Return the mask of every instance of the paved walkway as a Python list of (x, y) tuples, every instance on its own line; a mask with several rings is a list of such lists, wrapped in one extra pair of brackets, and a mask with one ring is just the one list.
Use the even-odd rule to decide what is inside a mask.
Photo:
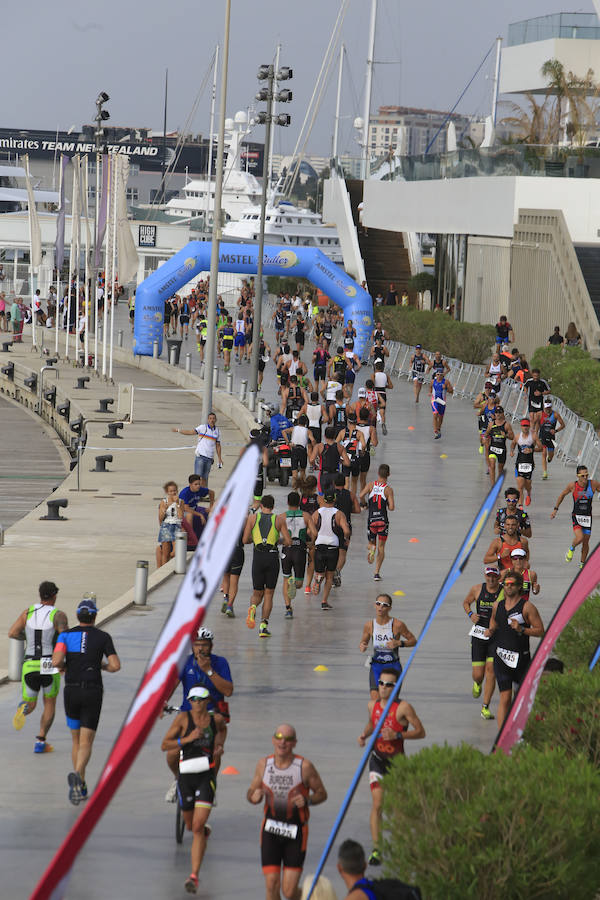
[[(243, 573), (235, 621), (220, 616), (218, 596), (209, 611), (208, 624), (216, 630), (216, 650), (229, 658), (236, 687), (231, 703), (232, 719), (224, 764), (236, 766), (240, 774), (220, 777), (219, 805), (210, 818), (214, 828), (202, 873), (200, 897), (257, 900), (264, 896), (258, 853), (259, 810), (246, 803), (245, 794), (257, 757), (269, 752), (273, 727), (283, 719), (295, 724), (299, 737), (298, 751), (315, 761), (330, 794), (327, 804), (312, 810), (307, 871), (313, 870), (361, 753), (355, 741), (366, 720), (367, 672), (357, 648), (363, 622), (372, 616), (373, 602), (380, 589), (394, 594), (394, 611), (417, 634), (458, 548), (488, 488), (483, 459), (477, 452), (476, 422), (469, 403), (450, 399), (442, 441), (432, 441), (430, 404), (414, 404), (411, 388), (403, 381), (390, 394), (389, 432), (373, 461), (390, 463), (397, 504), (381, 585), (375, 585), (367, 563), (364, 515), (356, 518), (352, 548), (342, 587), (332, 593), (333, 612), (322, 613), (318, 598), (297, 596), (294, 620), (284, 621), (280, 585), (272, 620), (272, 639), (263, 642), (243, 624), (250, 591), (250, 551)], [(161, 799), (170, 781), (159, 746), (169, 721), (159, 721), (133, 769), (78, 861), (68, 897), (92, 899), (139, 893), (149, 900), (181, 897), (189, 861), (189, 837), (179, 849), (174, 843), (174, 809)], [(30, 756), (33, 722), (17, 735), (9, 727), (17, 696), (17, 686), (0, 691), (0, 751), (6, 761), (0, 780), (8, 808), (0, 809), (0, 841), (6, 851), (3, 878), (12, 899), (25, 898), (76, 814), (65, 800), (70, 741), (61, 712), (51, 734), (56, 753), (41, 758)], [(492, 534), (489, 523), (461, 580), (442, 608), (406, 680), (404, 695), (414, 704), (427, 730), (426, 741), (407, 747), (408, 754), (433, 743), (467, 741), (487, 753), (496, 734), (495, 722), (484, 722), (470, 693), (471, 673), (468, 627), (461, 603), (471, 584), (482, 581), (482, 559)], [(124, 663), (123, 672), (106, 678), (105, 710), (88, 778), (93, 785), (120, 725), (178, 583), (176, 577), (152, 594), (149, 610), (129, 612), (109, 627)], [(564, 504), (558, 521), (550, 522), (549, 512), (572, 470), (551, 467), (551, 480), (541, 483), (538, 469), (534, 482), (532, 561), (543, 587), (537, 603), (546, 624), (576, 570), (562, 561), (571, 532), (568, 511)], [(340, 836), (358, 838), (368, 847), (369, 787), (363, 778)], [(284, 509), (286, 490), (276, 488), (277, 509)], [(325, 870), (344, 894), (331, 862)], [(313, 671), (319, 663), (329, 667), (323, 674)], [(158, 429), (147, 426), (146, 441)], [(132, 567), (136, 550), (126, 554)], [(153, 498), (149, 487), (146, 508)]]

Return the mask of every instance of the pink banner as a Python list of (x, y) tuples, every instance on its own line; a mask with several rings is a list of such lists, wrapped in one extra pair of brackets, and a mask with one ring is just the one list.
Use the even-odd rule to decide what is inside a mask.
[(492, 752), (499, 748), (509, 755), (514, 744), (521, 738), (533, 705), (542, 673), (554, 646), (563, 629), (586, 599), (597, 589), (600, 579), (600, 545), (598, 545), (572, 583), (554, 615), (539, 645), (524, 679), (520, 686), (508, 715), (496, 739)]
[(191, 651), (190, 635), (199, 627), (232, 553), (246, 515), (256, 477), (259, 452), (256, 445), (251, 445), (242, 456), (228, 480), (208, 521), (167, 620), (158, 639), (134, 700), (93, 793), (54, 857), (31, 896), (31, 900), (62, 900), (74, 861), (136, 757), (164, 704), (175, 688), (183, 661)]

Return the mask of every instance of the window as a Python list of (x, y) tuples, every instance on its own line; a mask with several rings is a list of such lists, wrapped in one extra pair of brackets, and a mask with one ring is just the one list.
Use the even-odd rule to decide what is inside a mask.
[(136, 175), (140, 173), (140, 165), (136, 163), (130, 163), (129, 170), (129, 174), (132, 175)]
[(126, 188), (126, 199), (129, 201), (134, 201), (134, 202), (139, 200), (139, 193), (138, 188), (132, 188)]

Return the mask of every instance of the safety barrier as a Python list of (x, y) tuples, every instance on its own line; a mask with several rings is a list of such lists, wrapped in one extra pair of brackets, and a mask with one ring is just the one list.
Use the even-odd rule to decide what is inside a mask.
[[(600, 440), (593, 425), (580, 417), (565, 405), (560, 398), (552, 396), (553, 408), (564, 420), (565, 428), (558, 433), (555, 438), (556, 456), (565, 466), (581, 464), (587, 466), (591, 479), (600, 471)], [(448, 377), (454, 388), (455, 395), (462, 399), (473, 401), (484, 386), (486, 368), (482, 365), (468, 364), (455, 359), (445, 357), (450, 368)], [(514, 422), (528, 413), (528, 398), (523, 386), (509, 378), (503, 382), (499, 397), (500, 402), (504, 409), (507, 420)], [(411, 369), (410, 361), (415, 348), (399, 342), (387, 342), (389, 355), (385, 369), (396, 376), (409, 378)], [(423, 348), (424, 356), (433, 356), (433, 351)]]

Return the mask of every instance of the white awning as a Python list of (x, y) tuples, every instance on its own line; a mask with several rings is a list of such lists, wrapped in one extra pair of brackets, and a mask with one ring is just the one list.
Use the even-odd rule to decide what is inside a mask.
[[(28, 203), (27, 190), (18, 188), (0, 188), (0, 201), (9, 202), (21, 202)], [(42, 191), (34, 190), (34, 198), (37, 203), (59, 203), (59, 193), (52, 191)]]

